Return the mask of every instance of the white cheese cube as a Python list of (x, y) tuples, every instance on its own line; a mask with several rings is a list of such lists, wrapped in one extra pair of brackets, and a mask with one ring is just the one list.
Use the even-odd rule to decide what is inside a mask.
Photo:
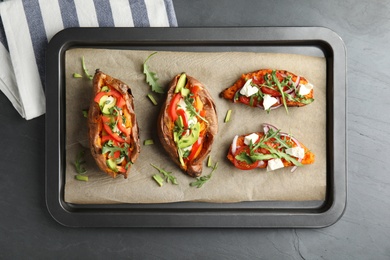
[(309, 94), (312, 89), (313, 89), (313, 85), (310, 83), (306, 83), (308, 84), (301, 84), (299, 85), (299, 89), (298, 94), (302, 96)]
[(249, 145), (252, 140), (252, 144), (254, 144), (259, 138), (259, 136), (255, 133), (253, 133), (247, 136), (245, 136), (244, 141), (245, 144), (248, 145)]
[(268, 110), (271, 106), (277, 103), (278, 101), (277, 99), (268, 94), (265, 94), (263, 100), (263, 104), (264, 110)]
[(249, 97), (257, 93), (259, 90), (258, 88), (251, 85), (252, 79), (249, 79), (249, 81), (248, 79), (242, 88), (241, 87), (240, 94), (247, 96), (245, 97)]
[(281, 159), (277, 158), (276, 159), (272, 159), (268, 161), (267, 170), (267, 171), (271, 171), (285, 167), (284, 166), (284, 165)]
[(288, 154), (295, 157), (302, 159), (304, 156), (305, 155), (304, 148), (298, 147), (294, 147), (292, 148), (288, 148), (284, 151)]

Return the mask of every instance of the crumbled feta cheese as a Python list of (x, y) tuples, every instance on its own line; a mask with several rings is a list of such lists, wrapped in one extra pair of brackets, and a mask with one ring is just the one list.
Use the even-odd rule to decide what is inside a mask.
[(302, 159), (304, 157), (304, 153), (305, 153), (303, 148), (299, 147), (294, 147), (292, 148), (288, 148), (284, 151), (288, 154), (295, 157)]
[(259, 89), (258, 88), (251, 85), (252, 79), (248, 79), (250, 80), (247, 80), (243, 87), (241, 88), (240, 93), (241, 94), (247, 96), (245, 97), (249, 97), (253, 95), (259, 91)]
[(306, 83), (308, 84), (301, 84), (299, 85), (299, 89), (298, 94), (302, 96), (309, 94), (312, 89), (313, 89), (313, 85), (310, 83)]
[(247, 136), (245, 136), (244, 141), (245, 144), (248, 145), (249, 145), (252, 140), (252, 144), (254, 144), (259, 138), (259, 136), (255, 133), (253, 133)]
[(278, 101), (277, 99), (268, 94), (265, 94), (263, 98), (263, 104), (264, 110), (268, 110), (271, 106), (277, 103)]
[(276, 159), (272, 159), (268, 161), (267, 167), (267, 171), (272, 171), (277, 169), (285, 167), (284, 166), (284, 165), (281, 159), (277, 158)]

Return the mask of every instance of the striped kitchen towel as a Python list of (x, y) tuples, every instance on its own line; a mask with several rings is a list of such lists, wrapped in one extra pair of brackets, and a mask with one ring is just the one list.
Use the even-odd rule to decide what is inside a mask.
[(72, 27), (176, 27), (177, 23), (172, 0), (9, 0), (0, 2), (0, 88), (23, 118), (28, 120), (39, 116), (45, 113), (45, 97), (44, 93), (45, 79), (45, 51), (48, 43), (53, 36), (62, 29)]

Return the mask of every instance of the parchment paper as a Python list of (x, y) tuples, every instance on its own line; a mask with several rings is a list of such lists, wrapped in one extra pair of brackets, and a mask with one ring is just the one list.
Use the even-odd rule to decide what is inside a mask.
[[(291, 54), (232, 52), (159, 52), (148, 61), (151, 70), (157, 73), (160, 82), (165, 88), (175, 75), (184, 72), (198, 79), (209, 89), (215, 101), (218, 115), (219, 131), (218, 136), (215, 140), (211, 154), (212, 161), (220, 164), (211, 179), (200, 188), (190, 187), (189, 183), (196, 180), (185, 174), (172, 162), (161, 146), (156, 133), (156, 123), (162, 100), (166, 96), (153, 93), (160, 105), (154, 106), (146, 96), (152, 90), (146, 83), (142, 68), (143, 62), (153, 50), (145, 51), (95, 49), (69, 49), (66, 54), (66, 168), (65, 202), (83, 204), (141, 203), (163, 203), (185, 201), (220, 202), (261, 201), (267, 200), (282, 201), (295, 201), (324, 200), (326, 189), (326, 64), (325, 58)], [(132, 167), (130, 176), (125, 180), (121, 175), (114, 180), (98, 169), (88, 147), (87, 119), (83, 117), (82, 110), (88, 108), (91, 98), (92, 82), (86, 78), (73, 78), (72, 74), (76, 72), (82, 74), (81, 56), (85, 57), (86, 65), (92, 75), (97, 67), (105, 73), (121, 80), (131, 86), (135, 101), (135, 109), (138, 118), (141, 142), (153, 137), (155, 144), (150, 146), (141, 145), (141, 155)], [(293, 135), (317, 156), (314, 164), (301, 167), (291, 174), (289, 167), (267, 173), (265, 169), (246, 171), (237, 170), (225, 157), (234, 136), (260, 131), (262, 123), (270, 123)], [(315, 86), (314, 90), (315, 100), (312, 104), (299, 108), (289, 108), (288, 115), (283, 107), (272, 111), (268, 114), (263, 110), (233, 103), (219, 97), (220, 92), (234, 83), (242, 74), (263, 68), (283, 69), (305, 77)], [(173, 173), (177, 178), (179, 185), (165, 184), (160, 188), (151, 177), (158, 172), (150, 165), (152, 163)], [(86, 167), (89, 181), (85, 182), (75, 180), (76, 171), (74, 165), (76, 154), (85, 149)], [(224, 123), (224, 118), (228, 109), (232, 109), (232, 117), (228, 123)], [(212, 169), (205, 167), (202, 175), (208, 175)]]

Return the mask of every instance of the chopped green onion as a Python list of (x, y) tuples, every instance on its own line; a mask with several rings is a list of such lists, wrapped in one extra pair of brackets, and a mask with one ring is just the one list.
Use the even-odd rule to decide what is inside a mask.
[(156, 174), (151, 177), (157, 182), (160, 187), (162, 187), (164, 182), (164, 179), (158, 174)]
[(207, 162), (207, 167), (210, 167), (208, 168), (212, 167), (211, 157), (209, 154)]
[(157, 105), (158, 104), (154, 97), (150, 94), (147, 95), (147, 96), (154, 105)]
[(75, 179), (79, 180), (80, 181), (88, 181), (88, 176), (80, 174), (76, 174), (78, 175), (75, 175)]
[(230, 121), (232, 111), (233, 110), (229, 109), (226, 114), (224, 121), (226, 123)]
[(86, 118), (88, 118), (88, 111), (89, 110), (85, 109), (83, 111), (82, 109), (83, 116)]
[(77, 73), (73, 73), (73, 77), (76, 78), (82, 78), (82, 75), (81, 75)]
[(153, 139), (148, 139), (144, 140), (144, 145), (153, 145), (154, 143)]

